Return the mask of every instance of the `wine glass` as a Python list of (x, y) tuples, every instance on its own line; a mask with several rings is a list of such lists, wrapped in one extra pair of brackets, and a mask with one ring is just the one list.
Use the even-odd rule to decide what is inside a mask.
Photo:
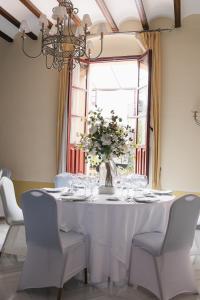
[(121, 179), (123, 193), (123, 197), (126, 199), (130, 196), (131, 188), (131, 177), (129, 176), (122, 176)]
[(140, 178), (140, 186), (143, 190), (144, 189), (146, 188), (148, 184), (148, 180), (147, 176), (143, 175), (141, 175)]
[(137, 196), (137, 193), (140, 194), (144, 192), (144, 190), (146, 187), (148, 183), (148, 181), (147, 176), (143, 175), (136, 174), (132, 174), (131, 179), (132, 177), (132, 184), (134, 188), (134, 196)]

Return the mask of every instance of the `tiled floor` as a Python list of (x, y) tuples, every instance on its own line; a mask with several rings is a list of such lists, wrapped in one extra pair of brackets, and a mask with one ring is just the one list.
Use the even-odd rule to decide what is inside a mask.
[[(62, 300), (152, 300), (157, 298), (151, 294), (146, 290), (142, 288), (135, 289), (132, 287), (127, 286), (123, 287), (111, 286), (103, 285), (93, 286), (89, 284), (87, 286), (77, 280), (73, 279), (65, 284), (62, 297)], [(0, 261), (0, 300), (56, 300), (57, 290), (56, 288), (41, 289), (25, 291), (21, 292), (16, 292), (17, 290), (20, 275), (22, 266), (22, 262), (17, 262), (13, 256), (3, 256)], [(174, 298), (174, 300), (200, 300), (200, 296), (194, 295), (181, 295)], [(200, 265), (197, 261), (194, 267), (195, 267), (196, 280), (200, 291)], [(0, 244), (2, 244), (2, 241), (6, 232), (6, 227), (7, 226), (0, 224)]]

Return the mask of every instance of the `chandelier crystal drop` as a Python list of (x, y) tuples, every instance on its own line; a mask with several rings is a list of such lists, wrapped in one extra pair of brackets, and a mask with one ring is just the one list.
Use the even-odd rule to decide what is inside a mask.
[(77, 63), (81, 65), (81, 60), (85, 59), (89, 60), (94, 60), (98, 58), (101, 54), (103, 49), (103, 32), (100, 33), (100, 46), (99, 53), (93, 58), (91, 54), (93, 49), (93, 45), (90, 39), (90, 33), (89, 29), (92, 24), (89, 14), (85, 14), (81, 22), (81, 26), (77, 27), (76, 30), (73, 29), (74, 25), (72, 20), (74, 16), (78, 13), (78, 9), (73, 7), (72, 1), (68, 0), (58, 0), (59, 4), (60, 5), (53, 8), (53, 13), (52, 18), (56, 21), (50, 29), (48, 20), (46, 16), (42, 14), (39, 19), (39, 23), (41, 27), (42, 36), (41, 45), (41, 50), (39, 54), (35, 56), (29, 55), (25, 49), (25, 41), (26, 35), (24, 35), (32, 30), (27, 20), (23, 20), (19, 30), (22, 34), (22, 50), (24, 54), (30, 58), (38, 58), (42, 53), (45, 57), (46, 62), (46, 66), (49, 70), (53, 68), (59, 71), (63, 69), (66, 64), (72, 69), (76, 66)]

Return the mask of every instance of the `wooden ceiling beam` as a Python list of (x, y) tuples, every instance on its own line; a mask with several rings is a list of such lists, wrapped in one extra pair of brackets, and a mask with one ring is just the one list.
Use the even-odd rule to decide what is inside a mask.
[(119, 29), (114, 20), (104, 0), (96, 0), (96, 2), (105, 18), (107, 22), (111, 28), (112, 31), (115, 32), (119, 32)]
[(174, 0), (174, 8), (175, 24), (175, 28), (177, 28), (181, 27), (181, 1), (179, 0)]
[[(19, 28), (20, 26), (20, 22), (10, 14), (4, 9), (1, 6), (0, 9), (0, 15), (2, 16), (8, 21), (16, 27)], [(27, 32), (27, 37), (28, 35), (31, 39), (36, 40), (37, 40), (37, 36), (34, 33), (30, 32), (28, 34)]]
[(143, 2), (142, 0), (135, 0), (135, 2), (137, 9), (140, 19), (143, 29), (144, 30), (149, 30), (149, 26), (146, 14), (144, 7)]
[[(39, 18), (42, 13), (30, 0), (19, 0), (25, 7), (26, 5), (26, 8), (30, 10), (35, 16)], [(72, 18), (72, 19), (76, 25), (76, 26), (80, 26), (81, 25), (81, 21), (80, 19), (77, 15), (73, 15)], [(51, 28), (53, 24), (50, 20), (48, 20), (49, 24), (49, 28)]]
[(0, 37), (7, 41), (7, 42), (11, 42), (9, 43), (13, 42), (13, 39), (9, 36), (3, 32), (1, 30), (0, 33)]
[[(38, 18), (39, 18), (41, 14), (44, 14), (29, 0), (19, 0), (24, 6)], [(49, 24), (49, 26), (47, 27), (51, 28), (53, 24), (50, 20), (48, 20)]]

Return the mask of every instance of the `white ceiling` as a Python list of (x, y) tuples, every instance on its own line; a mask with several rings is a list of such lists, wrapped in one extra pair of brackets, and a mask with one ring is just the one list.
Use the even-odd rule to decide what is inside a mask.
[[(137, 10), (134, 0), (125, 0), (121, 1), (113, 0), (104, 0), (107, 6), (111, 13), (113, 18), (118, 26), (122, 23), (128, 20), (139, 20), (139, 16)], [(32, 32), (38, 35), (39, 29), (37, 18), (18, 0), (0, 0), (0, 5), (20, 22), (24, 19), (28, 18), (32, 29)], [(162, 17), (168, 17), (174, 19), (174, 13), (173, 0), (143, 0), (144, 6), (146, 13), (148, 21), (150, 21), (155, 18)], [(78, 7), (79, 11), (78, 15), (81, 19), (84, 13), (89, 13), (94, 24), (94, 25), (99, 23), (106, 22), (104, 17), (95, 0), (72, 0), (74, 7)], [(200, 0), (181, 0), (181, 12), (182, 18), (192, 14), (200, 14)], [(58, 4), (57, 0), (30, 0), (42, 13), (46, 14), (51, 21), (52, 8)], [(9, 24), (1, 15), (0, 20), (0, 30), (2, 31), (11, 37), (14, 37), (17, 31), (11, 24)]]
[[(165, 17), (174, 18), (174, 9), (173, 0), (160, 0), (162, 1), (156, 0), (143, 0), (143, 3), (144, 5), (147, 18), (150, 21), (154, 19), (154, 18), (161, 17)], [(191, 0), (187, 0), (189, 1)]]
[(200, 1), (198, 0), (181, 0), (182, 11), (181, 13), (183, 18), (189, 15), (196, 14), (200, 14)]
[(15, 36), (18, 32), (18, 29), (8, 21), (4, 18), (1, 15), (0, 18), (0, 31), (4, 32), (6, 34), (12, 38), (13, 40)]

